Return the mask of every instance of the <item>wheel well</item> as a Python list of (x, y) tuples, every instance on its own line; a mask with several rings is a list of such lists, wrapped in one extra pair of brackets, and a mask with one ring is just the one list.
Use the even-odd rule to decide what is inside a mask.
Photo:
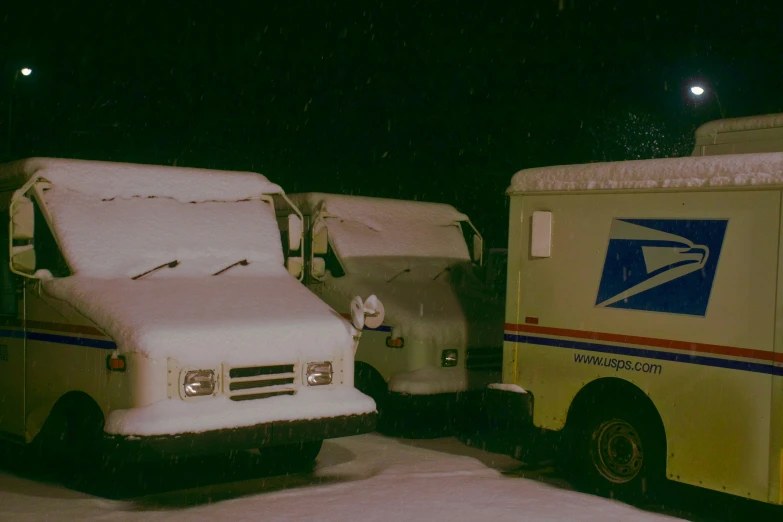
[(355, 387), (366, 393), (375, 399), (379, 394), (384, 393), (388, 388), (387, 383), (379, 371), (369, 364), (361, 361), (355, 361)]
[(105, 420), (102, 410), (97, 403), (91, 396), (84, 392), (78, 391), (72, 391), (65, 394), (59, 398), (52, 408), (47, 421), (60, 415), (67, 415), (71, 413), (78, 413), (81, 415), (89, 416), (97, 420), (99, 418), (102, 426)]
[(655, 426), (659, 431), (658, 435), (662, 438), (661, 442), (666, 445), (665, 427), (662, 418), (650, 397), (634, 384), (619, 378), (602, 378), (593, 381), (584, 386), (577, 394), (573, 400), (567, 414), (566, 423), (566, 433), (572, 433), (576, 431), (588, 421), (591, 413), (596, 407), (609, 402), (619, 403), (623, 408), (633, 408), (641, 411)]

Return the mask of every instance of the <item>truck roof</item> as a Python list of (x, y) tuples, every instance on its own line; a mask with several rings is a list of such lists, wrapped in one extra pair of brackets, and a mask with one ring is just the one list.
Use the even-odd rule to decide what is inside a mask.
[(783, 151), (783, 113), (774, 113), (747, 117), (717, 120), (706, 123), (696, 129), (693, 156), (744, 153), (754, 153)]
[(768, 129), (768, 128), (783, 127), (783, 113), (774, 113), (755, 116), (725, 119), (710, 121), (698, 127), (695, 133), (696, 138), (710, 138), (715, 139), (718, 133)]
[(262, 175), (254, 173), (126, 163), (54, 158), (30, 158), (0, 165), (0, 190), (12, 190), (21, 186), (32, 177), (43, 177), (57, 186), (64, 186), (74, 191), (104, 199), (134, 197), (166, 197), (185, 202), (221, 200), (239, 200), (262, 195), (283, 193), (282, 189)]
[(545, 167), (520, 170), (513, 177), (506, 194), (553, 192), (590, 191), (684, 189), (783, 186), (783, 152), (655, 159), (596, 163)]
[(320, 211), (325, 211), (332, 215), (348, 219), (364, 222), (368, 220), (383, 220), (383, 216), (393, 216), (410, 218), (421, 217), (430, 221), (448, 224), (457, 221), (469, 220), (467, 216), (449, 204), (404, 200), (311, 192), (291, 194), (287, 195), (300, 209), (304, 213), (310, 214)]

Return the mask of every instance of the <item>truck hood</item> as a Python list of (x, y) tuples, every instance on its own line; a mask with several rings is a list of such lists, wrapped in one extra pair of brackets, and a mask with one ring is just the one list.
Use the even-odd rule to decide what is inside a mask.
[(342, 358), (353, 353), (352, 328), (348, 322), (286, 273), (251, 277), (233, 277), (228, 274), (215, 277), (128, 279), (97, 279), (77, 276), (46, 281), (43, 289), (48, 295), (66, 302), (92, 321), (116, 342), (120, 352), (133, 352), (157, 359), (170, 357), (186, 365), (226, 363), (233, 365), (286, 364), (298, 361), (333, 360), (334, 356)]
[(388, 282), (382, 279), (349, 274), (339, 278), (327, 277), (323, 284), (323, 293), (332, 294), (328, 300), (336, 306), (354, 295), (377, 295), (383, 304), (386, 312), (385, 324), (391, 326), (394, 335), (427, 345), (459, 348), (464, 347), (478, 347), (501, 346), (503, 341), (504, 303), (481, 286), (457, 286), (446, 281), (417, 279), (406, 281), (401, 278)]

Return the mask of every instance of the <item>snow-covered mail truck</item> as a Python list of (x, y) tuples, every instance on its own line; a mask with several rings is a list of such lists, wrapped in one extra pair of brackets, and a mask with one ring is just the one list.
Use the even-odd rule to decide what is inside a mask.
[(702, 124), (695, 132), (695, 144), (692, 156), (700, 156), (719, 155), (745, 153), (783, 152), (783, 113), (777, 113), (746, 117), (717, 120)]
[(454, 403), (468, 399), (474, 401), (487, 384), (499, 380), (502, 361), (503, 300), (493, 298), (492, 290), (477, 276), (477, 266), (482, 262), (483, 240), (466, 215), (446, 204), (318, 193), (290, 194), (290, 198), (303, 212), (305, 228), (305, 283), (328, 304), (346, 314), (345, 304), (350, 297), (369, 288), (383, 301), (387, 321), (373, 329), (366, 328), (356, 355), (356, 386), (378, 402), (381, 418), (403, 421), (397, 413), (404, 413), (411, 420), (422, 414), (448, 422)]
[(521, 423), (564, 436), (561, 446), (577, 478), (608, 493), (636, 495), (664, 478), (775, 504), (783, 503), (783, 165), (783, 152), (601, 163), (530, 169), (516, 173), (510, 185), (510, 233), (503, 380), (489, 391), (513, 405)]
[[(272, 197), (284, 195), (282, 189), (259, 174), (60, 159), (28, 159), (0, 166), (1, 291), (0, 303), (0, 436), (20, 444), (39, 442), (49, 455), (81, 456), (96, 448), (136, 447), (144, 454), (266, 448), (269, 454), (313, 461), (323, 439), (371, 431), (376, 417), (374, 401), (353, 387), (354, 350), (359, 331), (298, 283), (295, 257), (286, 269)], [(292, 206), (292, 229), (301, 220)], [(301, 235), (285, 247), (299, 248)]]

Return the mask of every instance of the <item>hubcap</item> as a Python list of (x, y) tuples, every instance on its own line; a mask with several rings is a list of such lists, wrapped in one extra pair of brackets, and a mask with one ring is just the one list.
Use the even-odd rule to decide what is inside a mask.
[(609, 481), (616, 484), (628, 483), (637, 476), (642, 468), (644, 456), (641, 438), (635, 428), (625, 421), (618, 419), (613, 419), (604, 422), (597, 427), (592, 434), (590, 451), (593, 463), (598, 472)]

